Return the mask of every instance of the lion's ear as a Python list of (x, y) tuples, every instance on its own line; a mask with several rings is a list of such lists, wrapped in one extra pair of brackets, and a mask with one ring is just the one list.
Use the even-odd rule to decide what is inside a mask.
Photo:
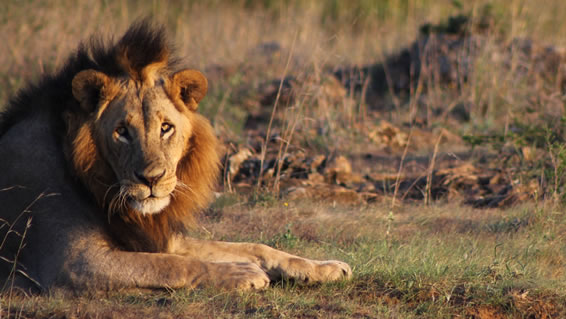
[(117, 87), (111, 78), (101, 72), (90, 69), (82, 71), (75, 75), (72, 81), (72, 94), (80, 103), (81, 107), (88, 112), (92, 112), (102, 102), (112, 99)]
[(197, 109), (199, 103), (207, 93), (208, 85), (206, 77), (200, 71), (186, 69), (175, 73), (171, 79), (172, 81), (170, 89), (170, 94), (173, 99), (178, 99), (189, 109), (193, 111)]

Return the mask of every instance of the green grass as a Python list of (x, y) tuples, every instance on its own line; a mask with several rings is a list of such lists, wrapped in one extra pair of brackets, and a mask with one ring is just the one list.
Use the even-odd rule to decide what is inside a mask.
[[(212, 289), (142, 292), (113, 292), (97, 297), (67, 297), (56, 293), (28, 298), (12, 297), (11, 312), (23, 311), (24, 317), (59, 315), (99, 316), (126, 312), (134, 317), (142, 315), (172, 317), (181, 316), (254, 318), (299, 317), (440, 318), (467, 316), (490, 313), (504, 318), (552, 316), (556, 318), (566, 316), (566, 273), (564, 269), (565, 255), (566, 214), (557, 207), (530, 204), (506, 210), (480, 210), (448, 204), (425, 207), (418, 205), (403, 206), (394, 214), (392, 224), (389, 228), (389, 210), (380, 204), (365, 206), (329, 206), (319, 203), (270, 201), (270, 205), (256, 205), (251, 208), (243, 202), (221, 202), (221, 217), (204, 218), (202, 235), (214, 239), (263, 242), (296, 254), (317, 259), (337, 259), (346, 261), (353, 267), (353, 280), (329, 284), (305, 286), (289, 282), (274, 283), (266, 290), (255, 292), (229, 292)], [(1, 300), (5, 312), (8, 300), (4, 296)]]

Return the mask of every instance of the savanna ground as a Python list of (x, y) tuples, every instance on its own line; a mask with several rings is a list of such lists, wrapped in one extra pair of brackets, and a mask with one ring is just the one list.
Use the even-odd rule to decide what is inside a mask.
[(351, 281), (311, 286), (282, 281), (261, 292), (230, 292), (214, 290), (120, 291), (101, 295), (74, 297), (55, 291), (37, 297), (5, 293), (0, 298), (0, 317), (182, 318), (263, 317), (444, 318), (566, 318), (566, 229), (565, 198), (566, 148), (564, 122), (566, 2), (559, 0), (460, 1), (434, 0), (332, 1), (121, 1), (5, 1), (0, 3), (0, 106), (24, 84), (60, 67), (68, 54), (92, 33), (119, 34), (136, 18), (150, 14), (165, 25), (178, 49), (190, 66), (204, 71), (210, 82), (209, 94), (199, 109), (211, 119), (224, 147), (224, 174), (215, 203), (202, 215), (200, 227), (193, 230), (195, 236), (220, 240), (261, 242), (305, 257), (346, 260), (355, 271)]

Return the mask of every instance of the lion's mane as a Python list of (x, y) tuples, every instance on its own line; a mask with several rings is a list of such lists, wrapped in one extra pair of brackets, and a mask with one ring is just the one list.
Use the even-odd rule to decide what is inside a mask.
[(86, 112), (73, 97), (71, 84), (75, 75), (83, 70), (91, 69), (102, 72), (111, 77), (128, 76), (137, 81), (141, 81), (147, 66), (153, 66), (159, 74), (170, 75), (179, 69), (179, 61), (168, 42), (163, 28), (154, 26), (147, 18), (133, 24), (122, 38), (116, 42), (96, 36), (81, 44), (58, 73), (44, 76), (39, 82), (24, 89), (11, 100), (4, 112), (0, 113), (0, 135), (7, 131), (13, 123), (33, 113), (46, 112), (59, 135), (60, 147), (67, 160), (69, 174), (77, 180), (77, 187), (82, 187), (86, 193), (100, 208), (99, 218), (104, 220), (112, 237), (125, 249), (133, 251), (158, 252), (166, 251), (172, 234), (183, 231), (186, 226), (194, 223), (194, 214), (209, 204), (219, 169), (216, 137), (208, 121), (197, 113), (189, 112), (193, 135), (177, 168), (177, 180), (185, 185), (186, 191), (173, 197), (168, 207), (158, 214), (142, 215), (132, 210), (108, 211), (112, 193), (117, 190), (111, 188), (118, 182), (109, 165), (99, 152), (97, 142), (97, 134), (92, 125), (94, 115)]

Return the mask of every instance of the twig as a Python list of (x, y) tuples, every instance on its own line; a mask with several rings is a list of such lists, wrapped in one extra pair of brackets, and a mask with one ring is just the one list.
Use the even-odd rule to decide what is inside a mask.
[(272, 111), (266, 134), (265, 140), (262, 146), (260, 160), (260, 167), (257, 185), (258, 191), (261, 186), (263, 171), (263, 166), (267, 150), (267, 145), (270, 138), (271, 132), (272, 123), (275, 116), (280, 97), (283, 84), (288, 70), (295, 46), (296, 40), (298, 36), (298, 29), (295, 34), (286, 64), (279, 86), (278, 90)]
[(387, 63), (388, 62), (384, 55), (382, 51), (378, 51), (379, 58), (383, 61), (382, 65), (383, 65), (384, 72), (386, 80), (389, 93), (391, 96), (396, 109), (398, 115), (402, 114), (401, 113), (401, 104), (400, 99), (395, 92), (394, 88), (394, 84), (389, 71)]
[(425, 191), (426, 189), (425, 198), (425, 205), (428, 205), (430, 201), (431, 197), (432, 180), (433, 176), (433, 172), (435, 164), (435, 160), (437, 155), (439, 145), (443, 136), (443, 131), (441, 131), (439, 135), (435, 144), (435, 145), (432, 158), (429, 167), (427, 177), (427, 181)]
[[(416, 116), (417, 101), (422, 91), (423, 85), (423, 79), (422, 75), (423, 63), (421, 63), (421, 70), (419, 70), (419, 77), (417, 83), (416, 90), (413, 85), (414, 71), (414, 66), (415, 65), (411, 64), (410, 71), (410, 83), (409, 87), (410, 91), (410, 95), (412, 98), (410, 102), (410, 108), (409, 112), (410, 116), (410, 122), (411, 124), (406, 146), (405, 147), (401, 160), (395, 184), (394, 197), (393, 195), (391, 206), (391, 210), (393, 210), (395, 206), (396, 197), (399, 189), (400, 179), (401, 174), (403, 169), (403, 164), (408, 151), (409, 146), (413, 131), (414, 123)], [(423, 53), (420, 58), (422, 62), (422, 60), (424, 53)], [(420, 51), (423, 52), (422, 48)]]
[[(281, 172), (282, 165), (282, 161), (284, 154), (287, 154), (288, 150), (290, 144), (296, 128), (298, 122), (298, 118), (297, 120), (296, 116), (291, 126), (288, 126), (285, 131), (285, 135), (281, 139), (278, 156), (277, 158), (278, 164), (273, 187), (273, 191), (277, 193), (279, 192), (279, 187)], [(300, 104), (303, 105), (306, 96)], [(283, 144), (285, 144), (284, 151), (283, 148)]]
[(398, 172), (396, 177), (395, 186), (394, 192), (391, 204), (391, 210), (393, 210), (395, 206), (396, 198), (397, 194), (399, 190), (400, 183), (400, 179), (403, 169), (405, 159), (408, 152), (409, 147), (413, 131), (413, 127), (411, 124), (411, 126), (405, 147), (400, 161)]

